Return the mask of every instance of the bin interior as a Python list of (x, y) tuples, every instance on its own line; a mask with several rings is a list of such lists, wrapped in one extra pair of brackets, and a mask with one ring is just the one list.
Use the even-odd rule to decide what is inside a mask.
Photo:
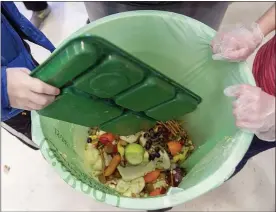
[[(215, 187), (227, 178), (245, 153), (252, 139), (252, 134), (240, 132), (235, 126), (232, 110), (231, 99), (223, 95), (224, 88), (230, 85), (244, 83), (254, 84), (254, 80), (252, 75), (245, 63), (231, 63), (213, 60), (210, 43), (216, 32), (207, 26), (190, 18), (173, 13), (152, 11), (141, 11), (137, 12), (129, 12), (104, 18), (83, 28), (67, 39), (84, 34), (91, 34), (103, 37), (126, 51), (202, 97), (202, 102), (194, 112), (184, 116), (184, 126), (196, 147), (196, 152), (182, 165), (187, 169), (188, 174), (179, 186), (186, 190), (181, 197), (178, 193), (179, 198), (173, 201), (172, 205), (182, 203)], [(115, 194), (112, 190), (106, 188), (89, 177), (90, 170), (86, 167), (84, 159), (84, 147), (86, 140), (88, 128), (44, 117), (40, 117), (41, 128), (48, 145), (52, 147), (51, 156), (59, 161), (64, 169), (68, 171), (84, 184), (109, 194)], [(131, 201), (125, 202), (124, 198), (120, 201), (121, 207), (133, 208), (137, 209), (147, 207), (140, 205), (133, 206)], [(164, 199), (157, 197), (156, 201), (161, 204)], [(153, 201), (153, 208), (158, 208)], [(110, 199), (108, 203), (113, 204)], [(208, 179), (212, 180), (208, 184)], [(190, 191), (187, 197), (188, 190)]]

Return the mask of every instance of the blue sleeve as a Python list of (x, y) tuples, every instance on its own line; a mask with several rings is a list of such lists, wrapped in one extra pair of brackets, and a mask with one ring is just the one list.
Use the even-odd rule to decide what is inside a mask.
[(6, 66), (1, 66), (1, 122), (4, 121), (5, 121), (13, 117), (22, 111), (21, 109), (12, 108), (10, 105), (9, 100), (8, 94), (7, 91), (7, 83)]
[(51, 52), (53, 52), (55, 49), (54, 45), (51, 43), (49, 39), (26, 18), (18, 11), (18, 15), (20, 18), (21, 23), (23, 22), (24, 24), (20, 24), (20, 28), (23, 33), (25, 34), (27, 39), (32, 42), (43, 47)]
[(9, 104), (9, 100), (7, 92), (7, 83), (6, 68), (5, 66), (1, 66), (1, 121), (3, 121), (7, 119), (8, 118), (8, 114), (11, 112), (12, 108), (10, 108)]
[(9, 15), (11, 20), (12, 20), (16, 27), (20, 29), (25, 35), (28, 40), (45, 48), (52, 52), (56, 49), (54, 46), (46, 36), (38, 29), (26, 18), (19, 12), (17, 8), (13, 2), (1, 2), (1, 9), (4, 9)]

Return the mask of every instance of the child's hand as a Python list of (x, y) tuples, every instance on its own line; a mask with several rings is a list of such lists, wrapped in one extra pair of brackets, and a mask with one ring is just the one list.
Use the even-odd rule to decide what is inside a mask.
[(236, 125), (241, 128), (249, 131), (256, 134), (256, 136), (263, 140), (270, 141), (275, 141), (275, 97), (268, 94), (263, 91), (258, 87), (247, 85), (235, 85), (229, 87), (224, 90), (225, 95), (235, 97), (236, 99), (233, 104), (233, 113), (236, 119)]
[(20, 109), (29, 110), (38, 110), (42, 109), (54, 101), (56, 96), (60, 93), (59, 89), (45, 83), (38, 79), (34, 78), (29, 75), (31, 71), (25, 68), (9, 68), (6, 70), (7, 76), (7, 89), (10, 105), (11, 107)]

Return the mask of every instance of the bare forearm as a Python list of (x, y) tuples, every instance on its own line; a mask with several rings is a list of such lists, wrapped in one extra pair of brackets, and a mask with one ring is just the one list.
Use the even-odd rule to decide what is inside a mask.
[(259, 25), (259, 26), (262, 31), (264, 35), (265, 36), (274, 30), (275, 30), (276, 25), (275, 24), (275, 3), (269, 10), (256, 21)]

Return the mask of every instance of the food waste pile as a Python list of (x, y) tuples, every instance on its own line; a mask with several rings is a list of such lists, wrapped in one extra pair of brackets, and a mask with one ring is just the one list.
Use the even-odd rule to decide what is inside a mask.
[(180, 167), (180, 164), (188, 158), (194, 150), (194, 146), (192, 142), (189, 138), (186, 132), (178, 121), (173, 120), (165, 122), (157, 122), (156, 126), (146, 131), (139, 132), (133, 135), (125, 136), (115, 135), (111, 133), (105, 132), (97, 128), (90, 128), (84, 153), (86, 162), (88, 165), (92, 176), (103, 184), (115, 190), (123, 196), (137, 198), (164, 195), (170, 187), (177, 187), (185, 175), (185, 170)]

